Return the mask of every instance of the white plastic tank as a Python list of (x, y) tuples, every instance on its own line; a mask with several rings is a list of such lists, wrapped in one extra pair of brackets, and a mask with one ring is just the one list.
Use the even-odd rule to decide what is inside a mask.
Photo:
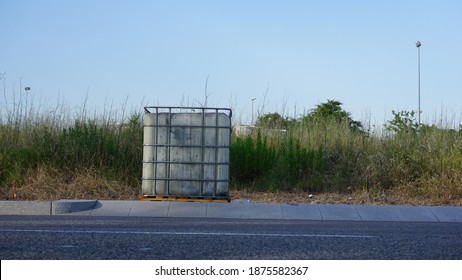
[(219, 108), (179, 107), (145, 107), (144, 126), (142, 195), (146, 197), (173, 197), (204, 198), (229, 198), (229, 174), (231, 127), (231, 110)]

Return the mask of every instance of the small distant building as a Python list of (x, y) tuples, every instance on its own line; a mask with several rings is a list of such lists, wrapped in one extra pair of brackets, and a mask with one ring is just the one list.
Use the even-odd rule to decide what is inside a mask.
[(244, 125), (238, 125), (234, 126), (232, 131), (236, 136), (240, 136), (257, 135), (257, 134), (259, 130), (262, 135), (269, 137), (275, 135), (285, 134), (288, 131), (284, 129), (272, 129), (263, 127)]

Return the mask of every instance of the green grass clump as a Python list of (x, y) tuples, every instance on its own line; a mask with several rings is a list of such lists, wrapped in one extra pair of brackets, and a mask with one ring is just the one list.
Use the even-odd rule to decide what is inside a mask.
[(255, 139), (250, 136), (239, 138), (235, 138), (231, 148), (231, 157), (230, 159), (232, 168), (231, 172), (233, 179), (241, 183), (250, 183), (265, 175), (268, 171), (275, 164), (276, 156), (275, 147), (270, 146), (265, 138), (262, 137), (259, 131)]

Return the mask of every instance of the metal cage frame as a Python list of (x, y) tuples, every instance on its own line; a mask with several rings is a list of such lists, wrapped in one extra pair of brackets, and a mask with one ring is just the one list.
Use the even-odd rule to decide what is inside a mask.
[[(148, 106), (143, 108), (145, 109), (145, 114), (155, 114), (156, 119), (154, 124), (148, 124), (144, 123), (144, 127), (153, 127), (155, 130), (155, 136), (154, 143), (147, 144), (143, 142), (143, 154), (145, 153), (145, 147), (149, 146), (154, 148), (154, 155), (152, 160), (145, 160), (144, 154), (143, 156), (143, 165), (147, 164), (151, 164), (154, 169), (154, 174), (153, 178), (145, 178), (143, 173), (142, 181), (152, 181), (154, 193), (150, 194), (143, 194), (140, 198), (146, 200), (220, 200), (229, 201), (230, 171), (231, 122), (232, 110), (228, 108), (186, 107), (158, 106)], [(185, 128), (191, 129), (201, 129), (200, 145), (180, 145), (172, 143), (172, 131)], [(201, 157), (199, 161), (171, 161), (171, 154), (173, 148), (192, 149), (199, 149)], [(200, 165), (200, 174), (195, 178), (175, 178), (171, 177), (170, 171), (173, 165), (195, 166)], [(172, 193), (170, 189), (172, 182), (197, 182), (200, 186), (198, 194), (188, 195), (178, 194)], [(186, 124), (172, 124), (172, 117), (176, 114), (185, 114), (183, 113), (196, 114), (200, 114), (201, 122), (199, 125)], [(229, 138), (226, 145), (219, 145), (219, 132), (224, 129), (229, 130)], [(206, 144), (206, 130), (215, 129), (215, 143), (210, 144)], [(165, 129), (169, 132), (167, 138), (167, 143), (160, 143), (159, 138), (159, 129)], [(229, 119), (229, 125), (219, 125), (219, 117), (223, 112)], [(219, 162), (219, 152), (224, 149), (228, 150), (228, 160)], [(228, 190), (226, 194), (218, 193), (217, 190), (219, 183), (226, 183)], [(206, 166), (213, 167), (213, 179), (205, 178), (205, 172)], [(214, 161), (207, 161), (204, 159), (206, 150), (210, 152), (210, 150), (214, 151)], [(218, 178), (219, 167), (227, 169), (228, 178)], [(157, 194), (157, 185), (162, 181), (166, 186), (165, 193)], [(206, 117), (211, 114), (215, 115), (215, 124), (206, 124)], [(213, 184), (213, 190), (212, 194), (204, 194), (204, 189), (207, 184)], [(160, 114), (166, 114), (168, 115), (166, 124), (159, 124), (159, 118)], [(163, 174), (158, 174), (158, 166), (162, 164), (166, 169), (166, 176), (160, 176)], [(159, 149), (166, 151), (165, 160), (158, 160)]]

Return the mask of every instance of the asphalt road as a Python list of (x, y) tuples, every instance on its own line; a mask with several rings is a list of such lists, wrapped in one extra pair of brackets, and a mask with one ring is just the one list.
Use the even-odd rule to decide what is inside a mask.
[(433, 259), (462, 259), (462, 223), (404, 222), (327, 221), (208, 219), (176, 218), (92, 217), (64, 216), (0, 216), (0, 259), (194, 259)]

